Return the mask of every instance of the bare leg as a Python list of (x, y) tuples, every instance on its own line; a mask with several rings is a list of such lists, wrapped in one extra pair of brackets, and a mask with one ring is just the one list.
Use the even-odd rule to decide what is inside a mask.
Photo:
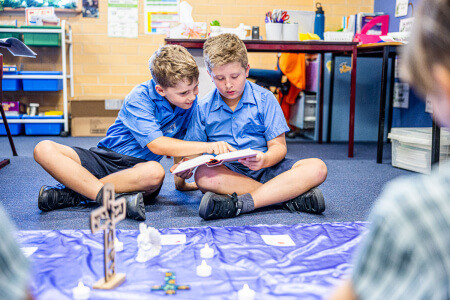
[(155, 189), (160, 186), (164, 177), (164, 170), (160, 164), (156, 162), (148, 162), (139, 164), (132, 168), (109, 175), (99, 180), (86, 169), (81, 166), (81, 161), (77, 154), (72, 148), (49, 141), (42, 141), (34, 148), (34, 158), (45, 170), (57, 180), (69, 188), (95, 201), (95, 199), (99, 191), (106, 182), (110, 182), (114, 184), (117, 193)]
[(195, 178), (200, 190), (205, 191), (210, 191), (220, 194), (230, 194), (235, 192), (239, 195), (250, 193), (253, 198), (255, 208), (263, 207), (269, 205), (283, 202), (296, 197), (319, 185), (326, 179), (327, 173), (326, 165), (319, 159), (312, 158), (301, 160), (296, 162), (291, 169), (277, 176), (264, 184), (257, 182), (246, 176), (233, 172), (224, 166), (210, 168), (203, 166), (199, 167), (196, 172)]

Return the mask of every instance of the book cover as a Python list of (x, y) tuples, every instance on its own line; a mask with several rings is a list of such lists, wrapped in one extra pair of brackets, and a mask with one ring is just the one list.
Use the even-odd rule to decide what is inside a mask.
[(234, 161), (245, 158), (252, 157), (256, 156), (257, 153), (251, 149), (246, 149), (225, 153), (220, 154), (216, 156), (209, 154), (202, 155), (184, 162), (180, 163), (178, 167), (173, 171), (173, 174), (177, 174), (182, 172), (196, 167), (202, 165), (207, 165), (208, 167), (212, 167), (220, 165), (224, 162), (229, 161)]

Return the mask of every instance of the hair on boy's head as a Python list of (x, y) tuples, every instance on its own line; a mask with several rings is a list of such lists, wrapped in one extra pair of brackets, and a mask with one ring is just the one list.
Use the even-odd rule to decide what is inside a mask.
[(415, 89), (424, 95), (435, 88), (435, 81), (433, 75), (433, 68), (437, 65), (441, 65), (450, 73), (450, 0), (423, 0), (418, 13), (414, 19), (414, 23), (411, 37), (407, 46), (405, 46), (401, 60), (401, 77), (406, 81), (414, 85)]
[(199, 69), (193, 57), (184, 47), (177, 45), (164, 45), (155, 52), (149, 60), (149, 68), (154, 81), (163, 88), (174, 87), (181, 81), (186, 81), (191, 84), (199, 79)]
[(242, 41), (237, 35), (228, 33), (224, 33), (213, 37), (209, 37), (205, 42), (203, 48), (203, 55), (206, 66), (209, 72), (211, 72), (211, 69), (218, 66), (222, 66), (229, 63), (236, 62), (240, 63), (243, 68), (247, 68), (248, 64), (248, 59), (246, 47)]

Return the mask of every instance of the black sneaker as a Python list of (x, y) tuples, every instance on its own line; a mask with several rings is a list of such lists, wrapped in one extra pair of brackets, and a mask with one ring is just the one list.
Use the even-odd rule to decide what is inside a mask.
[[(138, 220), (146, 220), (145, 211), (145, 207), (143, 193), (141, 192), (130, 192), (128, 193), (123, 193), (115, 194), (115, 199), (125, 198), (126, 206), (126, 216), (131, 219)], [(103, 202), (103, 193), (104, 187), (98, 193), (95, 201), (102, 206)]]
[(296, 198), (290, 200), (283, 203), (283, 207), (292, 212), (304, 212), (317, 214), (321, 214), (325, 209), (325, 203), (323, 195), (319, 188), (313, 188), (305, 193), (296, 197)]
[(142, 192), (136, 192), (132, 193), (125, 193), (117, 194), (115, 195), (116, 199), (124, 197), (126, 201), (126, 212), (127, 218), (130, 218), (136, 220), (144, 220), (146, 219), (145, 212), (145, 208), (143, 194)]
[(43, 211), (49, 211), (62, 208), (78, 206), (87, 199), (85, 197), (68, 188), (61, 184), (59, 184), (55, 186), (47, 186), (45, 185), (41, 187), (38, 198), (38, 208)]
[(207, 192), (202, 198), (199, 209), (199, 215), (205, 220), (210, 220), (224, 218), (229, 218), (237, 216), (240, 212), (242, 208), (242, 203), (238, 202), (237, 195), (235, 192), (231, 195), (222, 195), (211, 192)]

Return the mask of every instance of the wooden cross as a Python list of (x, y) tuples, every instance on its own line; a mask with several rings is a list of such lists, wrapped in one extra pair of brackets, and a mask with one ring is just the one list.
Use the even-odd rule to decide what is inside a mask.
[(103, 197), (102, 201), (103, 205), (99, 208), (93, 211), (90, 216), (90, 227), (93, 234), (103, 229), (104, 231), (104, 259), (105, 277), (96, 282), (93, 287), (95, 289), (112, 289), (118, 286), (125, 281), (126, 275), (123, 273), (116, 274), (115, 269), (115, 251), (114, 247), (115, 233), (115, 224), (124, 219), (126, 215), (126, 203), (124, 198), (115, 199), (114, 185), (110, 183), (106, 183), (102, 188)]

